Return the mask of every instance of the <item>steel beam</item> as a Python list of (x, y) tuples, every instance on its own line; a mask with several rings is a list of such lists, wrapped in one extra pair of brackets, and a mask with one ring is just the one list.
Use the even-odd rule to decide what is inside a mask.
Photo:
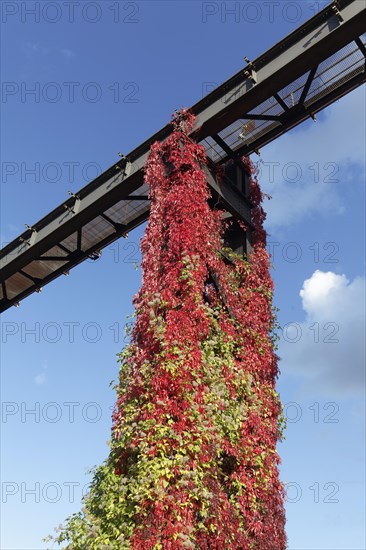
[(275, 46), (251, 63), (256, 69), (257, 84), (254, 84), (246, 74), (246, 69), (242, 70), (191, 108), (197, 116), (197, 140), (202, 139), (207, 136), (219, 132), (250, 111), (283, 88), (319, 64), (324, 60), (366, 32), (366, 3), (362, 0), (339, 0), (337, 4), (343, 19), (342, 23), (333, 12), (334, 2), (289, 35)]
[(238, 155), (247, 155), (251, 154), (253, 150), (257, 151), (265, 145), (276, 139), (288, 131), (302, 122), (313, 116), (318, 112), (356, 88), (365, 82), (365, 73), (361, 73), (346, 82), (328, 94), (327, 96), (312, 104), (311, 109), (301, 108), (303, 109), (297, 109), (297, 105), (292, 109), (290, 111), (290, 116), (283, 118), (283, 123), (279, 126), (268, 131), (265, 135), (254, 141), (249, 145), (244, 144), (244, 145), (235, 150)]

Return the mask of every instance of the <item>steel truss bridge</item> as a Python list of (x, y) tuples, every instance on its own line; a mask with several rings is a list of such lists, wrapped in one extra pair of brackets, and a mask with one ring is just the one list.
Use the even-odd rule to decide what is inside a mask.
[[(245, 177), (238, 188), (238, 175), (231, 177), (233, 169), (242, 170), (240, 156), (253, 153), (321, 110), (365, 82), (366, 35), (366, 3), (362, 0), (335, 0), (324, 9), (194, 105), (190, 108), (196, 116), (196, 123), (191, 136), (195, 141), (204, 145), (210, 163), (206, 174), (214, 197), (219, 199), (230, 216), (250, 222), (250, 202), (246, 195)], [(143, 180), (143, 170), (152, 142), (165, 140), (172, 131), (172, 125), (168, 124), (119, 161), (24, 232), (0, 251), (0, 312), (5, 310), (34, 292), (38, 292), (48, 283), (88, 258), (96, 259), (103, 248), (147, 220), (149, 213), (148, 187)], [(217, 180), (214, 168), (220, 164), (227, 165), (229, 159), (231, 166), (226, 178)]]

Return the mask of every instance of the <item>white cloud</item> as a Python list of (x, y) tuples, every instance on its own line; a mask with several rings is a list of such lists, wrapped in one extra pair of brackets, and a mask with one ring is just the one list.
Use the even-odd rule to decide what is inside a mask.
[(42, 385), (45, 383), (46, 379), (46, 375), (47, 367), (48, 369), (47, 363), (45, 363), (41, 372), (37, 374), (34, 378), (34, 382), (38, 385)]
[(356, 285), (349, 286), (349, 282), (345, 275), (341, 275), (331, 272), (323, 272), (317, 269), (310, 278), (305, 280), (302, 288), (299, 293), (303, 304), (303, 308), (307, 313), (309, 317), (324, 319), (334, 314), (334, 305), (340, 308), (340, 300), (348, 291), (348, 299), (350, 291), (354, 289)]
[(64, 48), (60, 50), (60, 53), (64, 56), (68, 58), (76, 56), (75, 55), (75, 53), (71, 50), (67, 48)]
[(34, 42), (25, 42), (22, 47), (24, 53), (28, 59), (35, 56), (47, 56), (52, 53), (54, 54), (58, 53), (67, 58), (75, 57), (75, 52), (68, 48), (60, 48), (50, 50), (49, 48), (43, 46), (38, 43)]
[(365, 279), (357, 276), (351, 283), (345, 275), (316, 270), (310, 278), (304, 281), (300, 294), (303, 308), (306, 314), (306, 322), (289, 322), (284, 327), (280, 353), (282, 358), (281, 367), (282, 374), (300, 374), (306, 381), (306, 385), (313, 390), (340, 397), (364, 391), (365, 387)]
[(272, 200), (264, 204), (267, 214), (267, 225), (269, 229), (284, 227), (315, 214), (326, 214), (330, 212), (340, 215), (344, 212), (340, 190), (345, 183), (355, 184), (355, 179), (363, 182), (365, 166), (366, 134), (365, 129), (365, 91), (362, 86), (326, 109), (318, 116), (319, 122), (308, 121), (273, 142), (263, 149), (263, 162), (260, 180), (263, 190), (272, 195)]
[(37, 375), (36, 375), (34, 379), (36, 384), (39, 385), (43, 385), (46, 379), (46, 374), (47, 373), (43, 372)]
[(36, 55), (47, 55), (49, 52), (48, 48), (41, 46), (37, 43), (33, 42), (26, 42), (23, 47), (23, 50), (26, 56), (29, 58)]

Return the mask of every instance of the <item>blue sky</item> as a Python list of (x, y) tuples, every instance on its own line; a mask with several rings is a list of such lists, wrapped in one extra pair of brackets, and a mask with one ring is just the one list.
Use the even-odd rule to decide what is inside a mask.
[[(235, 16), (228, 11), (236, 2), (75, 2), (73, 14), (66, 3), (2, 2), (2, 45), (1, 243), (5, 244), (64, 200), (68, 190), (76, 191), (117, 160), (117, 151), (128, 152), (168, 122), (174, 109), (194, 104), (212, 83), (220, 84), (243, 66), (243, 56), (253, 59), (314, 14), (325, 2), (257, 2), (241, 2)], [(364, 181), (365, 151), (365, 91), (358, 89), (319, 114), (317, 122), (309, 121), (261, 150), (261, 182), (273, 198), (267, 203), (269, 240), (273, 258), (279, 320), (283, 330), (280, 347), (282, 373), (278, 386), (288, 419), (287, 438), (279, 447), (282, 459), (281, 478), (288, 484), (287, 523), (290, 550), (360, 550), (365, 548), (364, 529), (364, 354), (365, 232)], [(123, 347), (126, 316), (132, 313), (132, 297), (139, 287), (141, 274), (133, 265), (140, 260), (139, 245), (143, 226), (103, 251), (100, 261), (88, 261), (26, 300), (3, 314), (1, 327), (2, 437), (2, 549), (7, 550), (39, 549), (48, 547), (40, 541), (70, 514), (79, 510), (82, 491), (88, 480), (86, 470), (107, 457), (114, 394), (108, 383), (117, 376), (116, 354)]]

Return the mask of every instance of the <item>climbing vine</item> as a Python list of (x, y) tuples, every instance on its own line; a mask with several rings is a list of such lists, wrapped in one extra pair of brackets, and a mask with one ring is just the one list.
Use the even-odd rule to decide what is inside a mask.
[(204, 169), (206, 158), (204, 148), (188, 138), (194, 122), (194, 115), (184, 110), (174, 118), (174, 132), (162, 143), (153, 143), (145, 171), (145, 180), (150, 186), (151, 212), (142, 245), (142, 287), (134, 299), (136, 318), (129, 345), (120, 353), (120, 369), (113, 423), (110, 454), (104, 464), (96, 469), (82, 511), (68, 518), (54, 540), (69, 550), (99, 549), (169, 550), (194, 548), (199, 549), (284, 550), (286, 546), (283, 487), (279, 479), (276, 444), (281, 436), (281, 406), (275, 387), (278, 370), (272, 331), (275, 322), (271, 304), (273, 288), (263, 226), (265, 215), (261, 206), (262, 196), (253, 165), (248, 158), (243, 159), (250, 176), (250, 194), (252, 203), (253, 249), (246, 259), (223, 247), (224, 223), (221, 211), (211, 209), (208, 203), (210, 196)]

